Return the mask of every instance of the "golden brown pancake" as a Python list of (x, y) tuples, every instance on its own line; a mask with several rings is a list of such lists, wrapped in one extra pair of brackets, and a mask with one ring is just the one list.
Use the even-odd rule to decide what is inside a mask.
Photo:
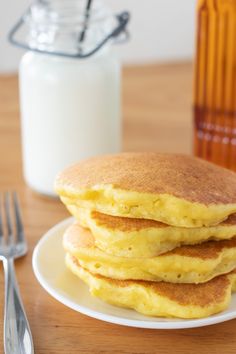
[(214, 225), (222, 221), (236, 211), (236, 173), (197, 158), (185, 155), (150, 153), (121, 153), (123, 154), (101, 156), (89, 159), (68, 168), (57, 176), (55, 187), (62, 200), (75, 217), (79, 206), (95, 210), (109, 215), (138, 218), (157, 220), (170, 225), (188, 227), (197, 227)]
[(82, 268), (76, 258), (67, 253), (66, 260), (66, 265), (74, 274), (87, 283), (91, 294), (109, 303), (117, 306), (131, 308), (143, 314), (153, 316), (172, 317), (187, 318), (185, 319), (206, 317), (224, 310), (228, 307), (231, 297), (231, 291), (236, 291), (236, 273), (234, 270), (226, 275), (222, 275), (202, 284), (175, 284), (163, 282), (154, 282), (127, 280), (116, 280), (92, 273)]
[(93, 273), (115, 279), (133, 279), (155, 281), (164, 281), (178, 283), (198, 283), (205, 282), (221, 274), (228, 273), (236, 267), (236, 237), (231, 240), (217, 242), (213, 241), (206, 242), (199, 245), (191, 246), (182, 246), (162, 255), (150, 258), (130, 258), (112, 256), (99, 249), (95, 244), (93, 235), (89, 230), (82, 227), (77, 223), (70, 226), (64, 234), (63, 243), (65, 250), (75, 257), (78, 260), (82, 267)]
[(90, 229), (95, 238), (96, 245), (107, 253), (117, 256), (126, 257), (153, 257), (182, 245), (188, 244), (191, 245), (203, 242), (209, 240), (218, 240), (229, 239), (236, 235), (236, 214), (231, 215), (227, 220), (217, 225), (208, 227), (188, 228), (171, 226), (157, 221), (141, 219), (111, 216), (95, 211), (91, 211), (87, 209), (78, 208), (77, 216), (81, 225)]

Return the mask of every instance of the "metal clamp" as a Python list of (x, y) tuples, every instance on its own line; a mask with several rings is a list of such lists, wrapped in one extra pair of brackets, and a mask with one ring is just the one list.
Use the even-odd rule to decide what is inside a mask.
[(110, 40), (118, 37), (122, 33), (126, 34), (122, 42), (127, 40), (129, 37), (126, 27), (130, 19), (130, 13), (126, 11), (116, 15), (116, 18), (119, 24), (98, 44), (95, 48), (88, 52), (83, 54), (79, 52), (75, 54), (70, 54), (58, 51), (52, 52), (46, 50), (42, 50), (29, 46), (27, 43), (17, 40), (15, 36), (19, 29), (23, 26), (25, 22), (24, 18), (28, 15), (30, 9), (28, 9), (20, 18), (18, 21), (9, 32), (8, 37), (9, 42), (17, 47), (36, 52), (50, 55), (54, 55), (64, 57), (83, 59), (93, 55), (100, 49)]

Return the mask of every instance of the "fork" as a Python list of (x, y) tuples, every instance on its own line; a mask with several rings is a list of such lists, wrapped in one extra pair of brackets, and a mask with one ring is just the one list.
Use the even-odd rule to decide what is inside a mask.
[(2, 206), (0, 212), (0, 260), (2, 260), (3, 264), (5, 279), (5, 297), (4, 320), (4, 346), (5, 354), (33, 354), (34, 350), (32, 337), (29, 325), (20, 295), (16, 278), (14, 267), (14, 259), (18, 258), (26, 254), (27, 250), (27, 246), (24, 235), (23, 226), (20, 213), (20, 209), (16, 192), (6, 192), (2, 198)]

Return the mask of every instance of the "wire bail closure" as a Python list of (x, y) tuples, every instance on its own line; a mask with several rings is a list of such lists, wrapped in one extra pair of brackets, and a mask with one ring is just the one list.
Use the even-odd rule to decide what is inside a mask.
[(83, 54), (80, 50), (75, 54), (71, 54), (58, 51), (53, 51), (55, 52), (40, 49), (32, 47), (25, 42), (22, 42), (16, 38), (16, 34), (24, 24), (26, 20), (23, 20), (27, 17), (30, 12), (30, 7), (27, 10), (20, 18), (17, 22), (8, 33), (8, 39), (11, 44), (20, 48), (40, 53), (64, 57), (82, 59), (87, 58), (91, 56), (101, 49), (110, 39), (118, 38), (120, 34), (124, 33), (124, 38), (118, 42), (120, 43), (126, 41), (129, 37), (129, 35), (126, 28), (128, 23), (130, 19), (130, 14), (127, 10), (115, 16), (117, 20), (118, 24), (95, 48), (88, 52)]

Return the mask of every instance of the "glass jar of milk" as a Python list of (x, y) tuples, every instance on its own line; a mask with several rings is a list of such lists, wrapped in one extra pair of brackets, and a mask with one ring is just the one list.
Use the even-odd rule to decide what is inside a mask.
[(34, 190), (47, 195), (54, 195), (53, 185), (56, 174), (67, 166), (81, 160), (95, 155), (119, 152), (121, 148), (121, 130), (120, 63), (112, 51), (111, 46), (112, 39), (123, 31), (128, 20), (127, 12), (117, 18), (119, 23), (114, 23), (115, 19), (107, 8), (97, 0), (92, 1), (78, 0), (43, 0), (34, 2), (21, 20), (22, 24), (28, 26), (26, 45), (14, 39), (16, 28), (11, 33), (11, 42), (30, 49), (23, 57), (20, 63), (19, 74), (20, 101), (22, 129), (23, 163), (24, 176), (27, 183)]

